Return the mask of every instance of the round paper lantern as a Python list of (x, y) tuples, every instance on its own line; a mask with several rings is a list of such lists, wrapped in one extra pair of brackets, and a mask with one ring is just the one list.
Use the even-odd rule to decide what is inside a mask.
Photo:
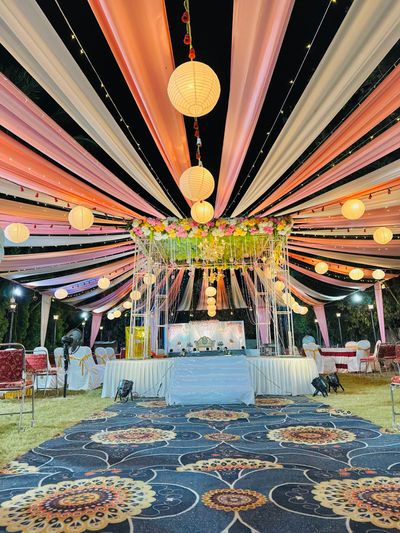
[(214, 208), (209, 202), (205, 201), (199, 201), (194, 203), (191, 209), (191, 215), (194, 220), (199, 223), (203, 224), (209, 222), (213, 218), (214, 214)]
[(110, 280), (108, 278), (104, 277), (103, 277), (98, 280), (97, 284), (99, 288), (104, 290), (108, 288), (109, 288), (110, 284)]
[(276, 290), (280, 292), (281, 290), (282, 292), (285, 287), (285, 284), (280, 280), (279, 280), (274, 283), (274, 285)]
[(208, 113), (215, 107), (220, 95), (220, 84), (217, 76), (213, 70), (207, 65), (201, 62), (195, 61), (188, 61), (177, 67), (171, 75), (168, 83), (167, 92), (172, 105), (181, 113), (187, 116), (194, 117), (199, 117)]
[(209, 311), (216, 311), (216, 306), (208, 306), (207, 309)]
[(315, 268), (315, 272), (322, 275), (326, 273), (329, 269), (328, 263), (321, 261), (317, 263), (314, 268)]
[(299, 313), (299, 314), (304, 315), (308, 313), (308, 308), (305, 306), (300, 306)]
[(385, 273), (384, 271), (380, 269), (377, 269), (372, 272), (372, 277), (376, 280), (381, 280), (385, 278)]
[(211, 297), (207, 298), (207, 304), (209, 305), (213, 305), (217, 302), (216, 301), (215, 297)]
[(209, 297), (215, 296), (217, 291), (215, 287), (210, 286), (206, 288), (205, 293), (206, 296)]
[(365, 205), (361, 200), (357, 199), (348, 199), (343, 205), (341, 210), (343, 216), (347, 219), (351, 220), (355, 220), (361, 218), (365, 211)]
[(137, 301), (141, 299), (141, 295), (140, 291), (136, 290), (132, 290), (130, 294), (130, 298), (134, 301)]
[(209, 311), (208, 312), (208, 316), (212, 317), (216, 316), (216, 312), (215, 310), (211, 310)]
[(152, 273), (146, 273), (143, 277), (143, 282), (147, 285), (151, 285), (155, 283), (156, 281), (156, 276)]
[(211, 173), (207, 169), (202, 166), (193, 166), (184, 171), (180, 178), (179, 186), (182, 193), (186, 198), (196, 202), (208, 198), (213, 192), (215, 185), (214, 179)]
[(67, 290), (63, 288), (60, 288), (55, 291), (54, 295), (56, 299), (63, 299), (67, 297), (68, 295), (68, 294)]
[(110, 312), (107, 313), (107, 317), (109, 320), (113, 320), (114, 318), (114, 313), (110, 311)]
[(293, 312), (299, 314), (297, 313), (301, 313), (300, 312), (301, 307), (298, 302), (295, 302), (292, 307)]
[(94, 219), (93, 214), (91, 210), (83, 206), (76, 206), (69, 212), (68, 217), (69, 222), (71, 226), (75, 229), (83, 231), (89, 228), (93, 225)]
[(10, 241), (14, 243), (21, 243), (26, 241), (30, 237), (30, 232), (28, 228), (25, 224), (19, 223), (11, 223), (5, 228), (4, 233), (6, 238)]
[(121, 311), (117, 309), (118, 310), (116, 310), (113, 312), (114, 318), (119, 318), (121, 315)]
[(364, 276), (364, 272), (362, 269), (358, 268), (354, 268), (349, 272), (349, 276), (352, 280), (356, 281), (361, 280)]
[(125, 309), (131, 309), (132, 307), (132, 302), (127, 300), (128, 301), (124, 301), (123, 304), (122, 304)]
[(388, 228), (384, 227), (379, 227), (374, 231), (373, 238), (376, 243), (381, 244), (383, 245), (388, 243), (392, 240), (393, 236), (393, 235), (392, 231)]

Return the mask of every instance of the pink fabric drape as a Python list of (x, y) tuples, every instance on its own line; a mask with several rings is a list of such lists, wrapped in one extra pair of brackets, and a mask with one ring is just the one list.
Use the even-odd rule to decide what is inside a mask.
[(385, 323), (384, 314), (383, 297), (381, 284), (379, 282), (374, 284), (375, 300), (379, 326), (380, 334), (380, 340), (384, 343), (386, 342)]
[(315, 315), (318, 321), (318, 325), (320, 329), (322, 337), (325, 347), (329, 347), (330, 345), (328, 330), (327, 322), (326, 317), (324, 305), (320, 304), (321, 305), (314, 305), (313, 307)]
[(220, 277), (217, 280), (217, 295), (216, 299), (217, 309), (228, 309), (229, 305), (226, 288), (225, 285), (224, 278)]
[(295, 219), (296, 229), (309, 228), (357, 228), (361, 228), (375, 226), (391, 226), (400, 220), (400, 207), (391, 207), (387, 209), (384, 208), (371, 210), (367, 210), (361, 218), (356, 220), (348, 220), (340, 215), (326, 217), (322, 211), (320, 217), (309, 217), (305, 216)]
[(220, 217), (226, 206), (237, 179), (261, 111), (282, 43), (293, 6), (294, 0), (252, 0), (250, 9), (248, 0), (234, 0), (233, 18), (230, 87), (229, 101), (226, 121), (222, 154), (215, 209), (216, 217)]
[(90, 347), (92, 348), (97, 337), (100, 327), (103, 315), (102, 313), (93, 313), (92, 316), (91, 328), (90, 341)]
[(344, 281), (324, 275), (318, 274), (312, 270), (308, 270), (292, 263), (290, 263), (290, 268), (308, 276), (312, 278), (325, 283), (334, 285), (342, 287), (346, 287), (356, 289), (364, 290), (372, 285), (369, 283), (360, 283), (349, 281)]
[[(268, 320), (269, 310), (267, 312), (265, 305), (260, 302), (256, 302), (255, 295), (255, 288), (254, 283), (250, 276), (248, 272), (243, 272), (243, 278), (247, 287), (254, 309), (254, 322), (260, 324), (259, 328), (259, 332), (261, 343), (264, 344), (270, 342), (271, 337), (269, 323), (270, 325), (270, 320)], [(258, 317), (255, 316), (256, 308), (258, 312)]]
[(36, 192), (41, 192), (73, 204), (82, 205), (120, 216), (136, 216), (135, 212), (127, 208), (74, 177), (70, 175), (9, 136), (0, 130), (0, 170), (2, 177), (21, 186), (29, 188)]
[(157, 0), (137, 2), (133, 6), (131, 2), (124, 0), (89, 0), (90, 5), (104, 34), (125, 79), (159, 150), (177, 184), (183, 171), (191, 166), (183, 116), (172, 106), (167, 94), (167, 85), (175, 66), (164, 0)]
[(348, 251), (352, 252), (356, 250), (358, 254), (400, 256), (400, 241), (393, 240), (383, 246), (372, 240), (354, 239), (339, 239), (302, 237), (296, 236), (290, 236), (289, 243), (317, 250)]
[(2, 125), (10, 131), (52, 159), (79, 176), (90, 184), (96, 185), (99, 189), (116, 197), (123, 198), (134, 207), (159, 218), (163, 216), (99, 162), (76, 141), (63, 130), (21, 91), (7, 79), (4, 75), (0, 75), (0, 114), (2, 118)]
[(268, 210), (265, 214), (272, 212), (277, 212), (287, 206), (292, 205), (310, 195), (316, 193), (377, 160), (394, 151), (400, 147), (400, 122), (398, 122), (390, 128), (339, 163), (311, 182), (292, 194), (286, 199), (275, 205), (273, 209)]
[(259, 211), (274, 202), (304, 181), (372, 129), (400, 106), (400, 93), (399, 89), (400, 79), (400, 66), (397, 66), (362, 103), (304, 163), (253, 212)]

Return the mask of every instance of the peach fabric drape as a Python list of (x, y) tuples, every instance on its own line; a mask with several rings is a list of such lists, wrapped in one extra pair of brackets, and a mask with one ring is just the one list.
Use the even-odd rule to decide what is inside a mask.
[(141, 1), (133, 3), (129, 0), (89, 0), (90, 5), (145, 121), (162, 156), (174, 179), (178, 184), (181, 173), (191, 166), (186, 134), (183, 117), (170, 103), (166, 90), (170, 76), (175, 67), (164, 0)]
[[(400, 66), (397, 66), (362, 103), (304, 163), (254, 211), (258, 212), (292, 190), (349, 147), (388, 116), (400, 106)], [(272, 212), (268, 209), (267, 213)]]
[(318, 321), (318, 325), (320, 329), (322, 337), (325, 347), (329, 347), (330, 343), (326, 316), (324, 305), (320, 304), (321, 305), (314, 305), (313, 307), (316, 318)]
[(230, 85), (229, 101), (225, 129), (215, 209), (217, 217), (221, 216), (226, 206), (237, 179), (265, 99), (294, 3), (294, 0), (252, 0), (250, 8), (248, 0), (235, 0), (233, 16)]

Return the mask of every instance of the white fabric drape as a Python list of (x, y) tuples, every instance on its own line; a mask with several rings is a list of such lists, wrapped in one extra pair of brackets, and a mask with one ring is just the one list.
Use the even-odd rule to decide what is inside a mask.
[(51, 303), (51, 295), (42, 294), (41, 303), (41, 317), (40, 340), (40, 345), (45, 347), (46, 334), (48, 325), (49, 315)]
[[(370, 190), (376, 187), (385, 185), (389, 186), (391, 181), (399, 177), (400, 173), (400, 159), (393, 162), (359, 178), (353, 180), (341, 186), (335, 188), (325, 193), (308, 200), (301, 204), (296, 205), (296, 207), (287, 209), (275, 214), (280, 215), (289, 213), (295, 210), (297, 212), (309, 208), (325, 205), (331, 202), (337, 203), (341, 200)], [(370, 208), (370, 202), (367, 207)]]
[(331, 296), (320, 293), (306, 286), (291, 276), (290, 277), (290, 286), (303, 292), (307, 295), (318, 300), (328, 302), (338, 301), (343, 299), (349, 295), (347, 294), (339, 296)]
[(355, 0), (322, 60), (266, 158), (255, 178), (233, 213), (234, 217), (245, 210), (273, 185), (324, 129), (400, 38), (400, 2), (396, 0)]
[(180, 214), (152, 175), (90, 83), (83, 73), (42, 11), (34, 0), (3, 0), (0, 4), (0, 32), (2, 43), (11, 54), (86, 132), (104, 150), (140, 185), (179, 218)]
[(178, 308), (178, 311), (189, 311), (191, 307), (193, 294), (193, 289), (195, 276), (193, 270), (192, 275), (189, 276), (185, 290), (181, 301)]
[[(61, 235), (51, 235), (47, 236), (43, 235), (37, 236), (31, 235), (27, 241), (18, 244), (18, 247), (42, 247), (65, 246), (78, 246), (82, 244), (92, 244), (122, 241), (128, 239), (127, 233), (119, 235), (87, 235), (80, 237), (81, 236)], [(15, 244), (5, 239), (4, 247), (15, 247)]]
[(230, 269), (230, 278), (231, 292), (233, 305), (235, 309), (242, 308), (246, 308), (247, 306), (244, 300), (239, 284), (237, 280), (236, 274), (234, 269)]

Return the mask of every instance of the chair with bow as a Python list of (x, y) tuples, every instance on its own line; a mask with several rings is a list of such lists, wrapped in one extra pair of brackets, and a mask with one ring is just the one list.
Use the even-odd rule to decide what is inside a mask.
[[(13, 392), (18, 394), (20, 401), (20, 407), (19, 411), (0, 413), (2, 415), (19, 414), (19, 430), (21, 429), (22, 423), (22, 415), (32, 413), (31, 424), (33, 427), (34, 421), (34, 389), (32, 380), (27, 379), (26, 374), (26, 358), (24, 346), (18, 343), (11, 344), (0, 344), (0, 392), (5, 393)], [(28, 391), (31, 391), (32, 397), (32, 401), (31, 410), (24, 411), (25, 399)]]
[(97, 364), (102, 365), (106, 365), (106, 364), (109, 359), (109, 358), (106, 352), (106, 349), (102, 347), (99, 347), (95, 349), (95, 353)]
[(76, 353), (71, 353), (69, 357), (68, 382), (69, 390), (89, 390), (97, 388), (102, 384), (105, 370), (105, 365), (96, 364), (91, 351), (89, 347), (82, 347), (82, 345)]
[[(377, 370), (382, 373), (380, 364), (378, 358), (378, 354), (381, 343), (379, 339), (375, 346), (374, 352), (371, 356), (370, 354), (368, 346), (368, 350), (363, 343), (367, 343), (370, 345), (369, 341), (359, 341), (358, 345), (362, 344), (361, 349), (363, 350), (363, 354), (359, 360), (359, 370), (361, 373), (363, 369), (363, 365), (365, 365), (364, 370), (365, 373), (369, 372), (373, 372)], [(357, 351), (357, 357), (359, 351), (359, 347)]]

